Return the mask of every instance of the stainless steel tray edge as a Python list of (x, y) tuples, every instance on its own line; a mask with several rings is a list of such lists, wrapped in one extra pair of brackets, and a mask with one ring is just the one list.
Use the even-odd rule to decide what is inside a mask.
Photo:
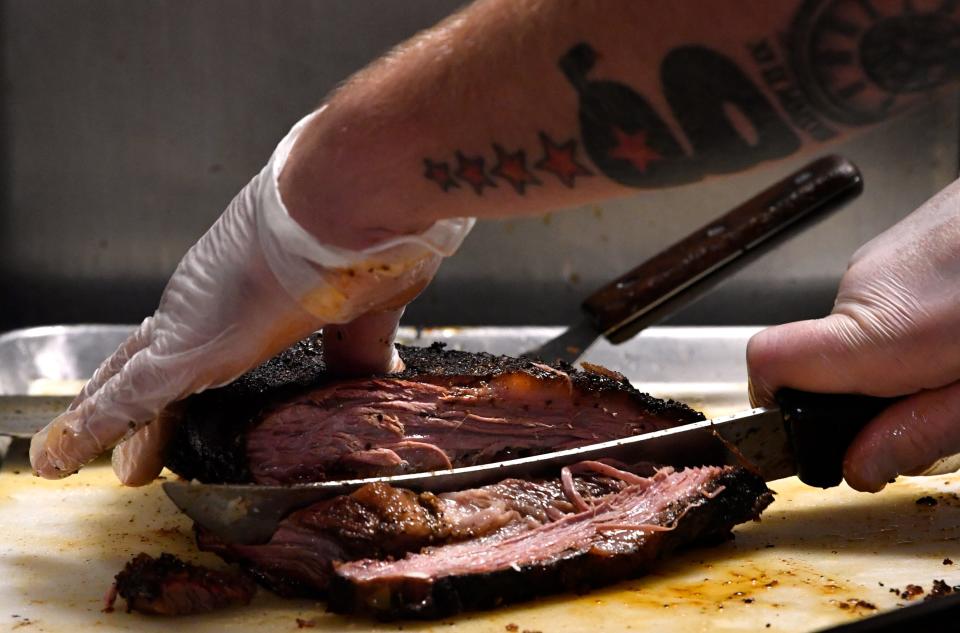
[[(745, 349), (747, 340), (760, 327), (742, 326), (726, 327), (686, 326), (682, 327), (651, 327), (623, 345), (614, 346), (602, 339), (585, 352), (583, 360), (609, 367), (622, 373), (641, 390), (686, 401), (694, 406), (707, 403), (727, 409), (746, 405), (746, 382)], [(82, 380), (88, 378), (104, 358), (111, 354), (136, 326), (129, 325), (80, 324), (33, 327), (0, 333), (0, 394), (27, 394), (32, 382), (39, 380)], [(421, 345), (441, 340), (453, 349), (515, 355), (542, 343), (563, 331), (561, 327), (471, 327), (401, 328), (397, 338), (401, 343)]]

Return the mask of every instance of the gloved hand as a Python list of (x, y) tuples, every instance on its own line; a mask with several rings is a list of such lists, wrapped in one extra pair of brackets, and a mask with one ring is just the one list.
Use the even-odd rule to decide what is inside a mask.
[(815, 392), (858, 393), (877, 396), (907, 396), (879, 415), (857, 436), (845, 455), (844, 477), (855, 490), (878, 491), (897, 474), (919, 474), (941, 458), (960, 452), (960, 181), (956, 182), (902, 221), (856, 251), (841, 282), (832, 313), (825, 318), (782, 325), (762, 331), (751, 339), (747, 352), (752, 399), (756, 405), (769, 404), (776, 389), (787, 386)]
[(440, 220), (420, 235), (401, 235), (357, 252), (329, 245), (307, 232), (290, 217), (278, 194), (278, 179), (296, 138), (313, 116), (322, 116), (321, 110), (298, 123), (276, 149), (268, 164), (234, 199), (216, 223), (183, 258), (165, 289), (156, 312), (101, 366), (70, 407), (33, 438), (29, 455), (35, 472), (45, 478), (65, 477), (127, 437), (114, 454), (114, 467), (123, 482), (134, 485), (151, 481), (162, 467), (162, 449), (177, 418), (169, 411), (161, 415), (170, 403), (207, 388), (223, 385), (292, 343), (324, 326), (329, 362), (347, 373), (396, 369), (399, 361), (392, 343), (402, 308), (430, 282), (442, 258), (454, 252), (473, 224), (473, 219)]

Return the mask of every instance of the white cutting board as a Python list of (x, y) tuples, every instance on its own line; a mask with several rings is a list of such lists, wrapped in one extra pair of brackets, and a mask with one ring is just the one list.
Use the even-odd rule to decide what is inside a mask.
[[(688, 552), (665, 562), (651, 575), (582, 596), (565, 595), (506, 609), (455, 617), (439, 622), (390, 624), (326, 614), (322, 603), (283, 600), (261, 591), (251, 606), (172, 620), (123, 613), (122, 602), (115, 613), (102, 613), (102, 598), (116, 572), (137, 552), (172, 552), (189, 560), (222, 565), (215, 556), (195, 552), (189, 520), (177, 512), (156, 484), (140, 489), (124, 489), (114, 481), (108, 466), (102, 463), (62, 482), (43, 481), (5, 466), (0, 481), (0, 630), (75, 633), (79, 631), (170, 631), (171, 625), (192, 631), (297, 631), (299, 617), (321, 631), (508, 631), (508, 625), (542, 633), (624, 631), (757, 631), (807, 631), (870, 614), (869, 609), (841, 607), (849, 600), (865, 600), (884, 610), (904, 602), (887, 589), (916, 583), (929, 590), (933, 578), (943, 578), (951, 585), (960, 583), (960, 499), (952, 491), (960, 491), (960, 476), (902, 480), (877, 495), (858, 494), (845, 487), (823, 492), (805, 487), (793, 478), (771, 484), (778, 495), (761, 522), (738, 527), (735, 540), (716, 547)], [(936, 507), (917, 506), (915, 500), (929, 493), (940, 499)], [(944, 566), (947, 557), (958, 563)]]

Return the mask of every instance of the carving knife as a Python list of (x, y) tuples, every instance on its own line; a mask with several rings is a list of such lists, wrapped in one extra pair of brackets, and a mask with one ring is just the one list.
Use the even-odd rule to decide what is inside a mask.
[(516, 477), (556, 476), (562, 467), (586, 460), (615, 459), (628, 464), (646, 461), (678, 467), (711, 464), (743, 465), (756, 471), (768, 481), (797, 474), (807, 484), (822, 487), (838, 486), (842, 477), (842, 459), (847, 447), (860, 428), (894, 400), (863, 396), (807, 393), (786, 389), (777, 394), (779, 406), (754, 409), (730, 416), (552, 453), (482, 465), (404, 475), (281, 486), (265, 486), (245, 484), (206, 484), (184, 481), (165, 481), (162, 488), (178, 507), (199, 524), (231, 543), (264, 543), (275, 531), (280, 520), (292, 511), (333, 496), (349, 493), (364, 485), (379, 482), (414, 490), (437, 492), (474, 487)]
[(583, 318), (557, 337), (523, 355), (551, 362), (561, 360), (572, 363), (601, 335), (614, 344), (624, 343), (643, 329), (664, 319), (695, 301), (719, 283), (772, 249), (813, 225), (858, 196), (863, 190), (862, 176), (855, 165), (843, 157), (827, 156), (811, 163), (679, 241), (593, 293), (582, 304)]

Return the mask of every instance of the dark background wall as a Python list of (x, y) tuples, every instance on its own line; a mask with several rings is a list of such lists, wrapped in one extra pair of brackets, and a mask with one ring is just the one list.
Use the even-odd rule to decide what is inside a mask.
[[(206, 0), (199, 2), (101, 0), (0, 0), (2, 95), (0, 102), (0, 330), (32, 324), (63, 322), (135, 322), (153, 310), (164, 282), (181, 256), (262, 164), (285, 131), (340, 81), (395, 44), (453, 11), (461, 2), (448, 0), (384, 1), (362, 0)], [(800, 163), (796, 161), (755, 173), (554, 214), (542, 219), (482, 223), (407, 314), (409, 324), (558, 323), (571, 319), (585, 293), (732, 206)], [(957, 100), (946, 98), (838, 149), (862, 165), (869, 190), (858, 203), (740, 274), (674, 319), (686, 323), (764, 323), (820, 314), (829, 309), (836, 283), (850, 254), (860, 244), (887, 227), (957, 175)]]

